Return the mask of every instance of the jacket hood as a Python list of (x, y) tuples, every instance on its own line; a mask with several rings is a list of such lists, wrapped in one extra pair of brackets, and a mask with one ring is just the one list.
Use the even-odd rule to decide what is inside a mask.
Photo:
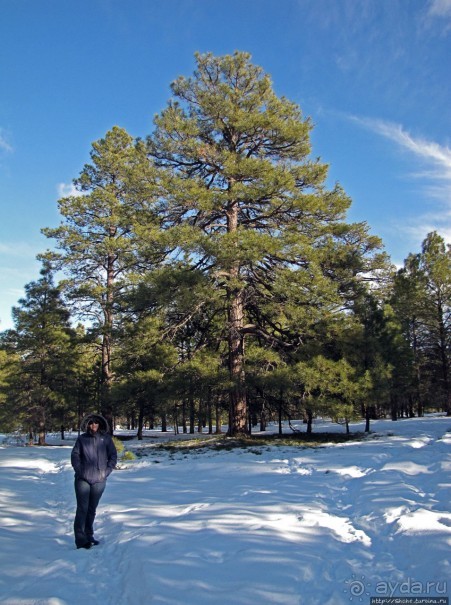
[(109, 432), (109, 425), (106, 419), (102, 415), (94, 413), (90, 413), (84, 417), (80, 425), (81, 432), (87, 432), (88, 426), (89, 421), (94, 419), (99, 422), (99, 433), (105, 433)]

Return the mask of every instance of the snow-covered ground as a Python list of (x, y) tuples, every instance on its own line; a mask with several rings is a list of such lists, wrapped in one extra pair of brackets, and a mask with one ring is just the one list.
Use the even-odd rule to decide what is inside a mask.
[[(451, 417), (374, 422), (371, 429), (376, 432), (364, 441), (314, 448), (263, 445), (231, 450), (161, 451), (151, 443), (126, 442), (129, 449), (139, 449), (142, 457), (123, 464), (110, 478), (98, 510), (96, 527), (102, 543), (88, 551), (75, 549), (72, 532), (74, 510), (73, 475), (69, 460), (73, 440), (64, 445), (44, 448), (0, 445), (0, 602), (5, 605), (141, 605), (149, 603), (171, 605), (265, 605), (335, 605), (370, 602), (370, 597), (414, 596), (445, 598), (451, 591), (450, 555), (451, 538), (450, 489), (451, 449)], [(331, 426), (315, 426), (315, 431), (331, 430)]]

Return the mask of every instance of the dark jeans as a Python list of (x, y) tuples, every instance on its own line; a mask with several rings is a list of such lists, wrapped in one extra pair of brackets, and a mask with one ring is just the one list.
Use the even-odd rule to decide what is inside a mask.
[(75, 479), (75, 490), (77, 505), (76, 514), (74, 522), (74, 526), (75, 542), (77, 547), (82, 546), (88, 542), (93, 536), (93, 525), (96, 514), (96, 509), (105, 488), (106, 482), (102, 482), (91, 485), (86, 481), (79, 479)]

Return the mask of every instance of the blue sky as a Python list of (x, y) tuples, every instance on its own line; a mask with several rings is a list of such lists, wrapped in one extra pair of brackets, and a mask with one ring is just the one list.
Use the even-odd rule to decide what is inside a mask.
[(92, 142), (103, 136), (115, 124), (123, 127), (136, 137), (151, 133), (153, 116), (164, 108), (170, 96), (169, 84), (179, 75), (192, 75), (195, 51), (229, 54), (236, 50), (249, 51), (256, 63), (272, 76), (276, 92), (298, 103), (315, 124), (312, 135), (313, 155), (330, 164), (330, 185), (338, 180), (353, 200), (348, 220), (368, 222), (372, 233), (380, 236), (394, 263), (400, 264), (410, 252), (418, 252), (427, 233), (435, 229), (451, 242), (451, 0), (128, 0), (0, 0), (0, 330), (12, 327), (10, 310), (23, 293), (23, 285), (39, 277), (40, 266), (34, 257), (53, 243), (40, 234), (40, 228), (58, 225), (57, 198), (70, 192), (71, 183), (88, 160)]

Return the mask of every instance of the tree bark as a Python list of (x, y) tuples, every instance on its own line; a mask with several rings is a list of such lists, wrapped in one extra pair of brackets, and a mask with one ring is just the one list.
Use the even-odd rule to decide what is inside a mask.
[(216, 400), (215, 409), (215, 420), (216, 428), (215, 433), (217, 434), (221, 434), (222, 432), (221, 419), (221, 413), (220, 400), (219, 395)]
[[(107, 260), (107, 270), (106, 297), (104, 311), (104, 323), (101, 354), (102, 358), (101, 379), (101, 401), (100, 401), (102, 413), (105, 417), (109, 425), (109, 432), (113, 435), (113, 412), (110, 394), (113, 377), (112, 368), (112, 347), (111, 336), (113, 324), (113, 309), (114, 295), (113, 291), (114, 281), (114, 266), (116, 259), (115, 255), (109, 254)], [(115, 233), (115, 228), (110, 228), (114, 231), (110, 231), (112, 237)]]
[[(230, 414), (230, 422), (228, 434), (234, 436), (248, 433), (247, 420), (247, 405), (245, 383), (244, 356), (244, 337), (243, 333), (244, 321), (243, 289), (239, 283), (240, 277), (240, 269), (239, 260), (234, 260), (230, 268), (230, 284), (228, 288), (228, 350), (229, 372), (232, 385), (229, 396)], [(236, 232), (238, 227), (238, 206), (237, 202), (232, 202), (227, 212), (227, 231), (231, 233)]]
[(45, 423), (45, 413), (43, 407), (40, 411), (38, 423), (38, 444), (39, 446), (43, 446), (46, 444), (45, 439), (46, 434)]
[(232, 386), (230, 392), (230, 412), (231, 425), (229, 428), (229, 434), (233, 436), (240, 434), (247, 434), (247, 406), (245, 384), (244, 359), (244, 339), (240, 331), (243, 316), (242, 307), (242, 302), (238, 295), (231, 303), (229, 311), (229, 333), (228, 346), (229, 356), (229, 369)]
[(308, 434), (312, 434), (312, 428), (313, 414), (311, 409), (307, 408), (306, 410), (307, 422), (306, 433)]
[(138, 440), (143, 440), (143, 435), (144, 415), (144, 402), (140, 400), (139, 404), (138, 425), (138, 429), (137, 436)]
[(365, 432), (368, 433), (370, 432), (370, 419), (371, 417), (369, 407), (367, 406), (365, 410)]

